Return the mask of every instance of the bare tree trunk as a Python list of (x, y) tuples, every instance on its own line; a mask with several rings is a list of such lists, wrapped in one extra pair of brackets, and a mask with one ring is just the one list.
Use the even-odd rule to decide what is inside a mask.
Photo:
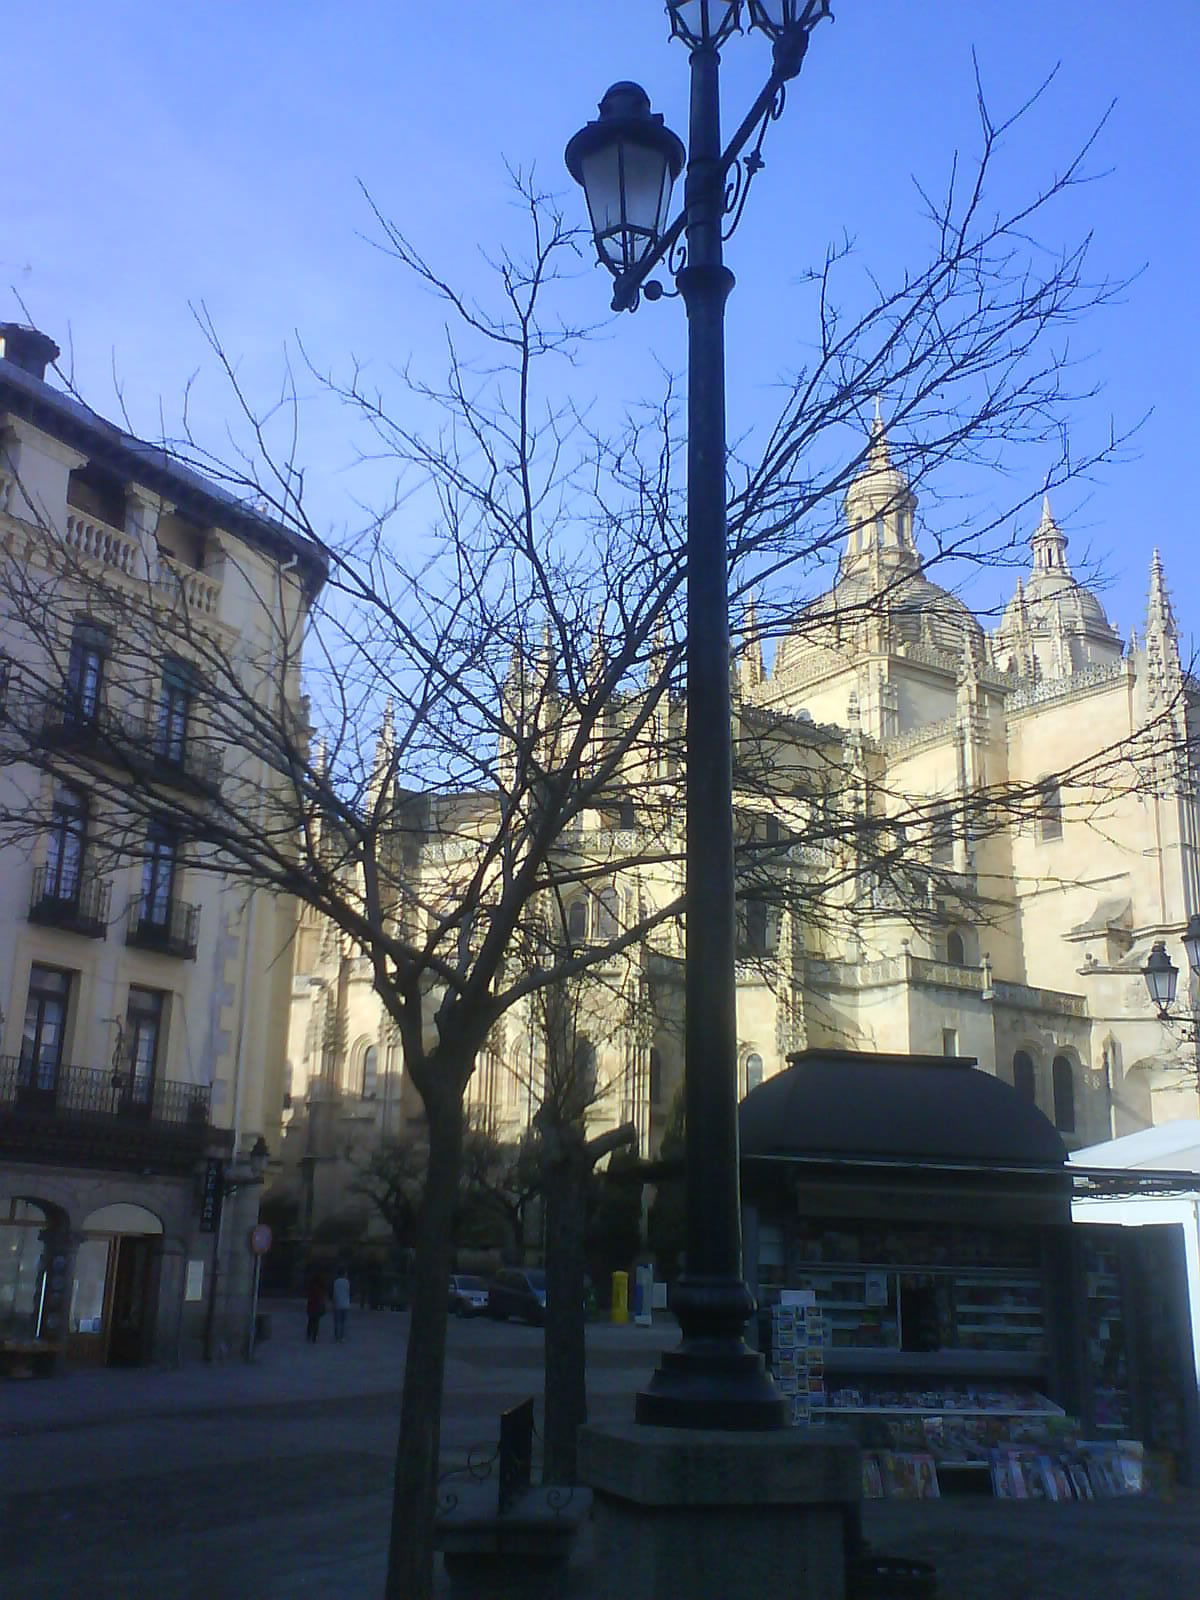
[(586, 1340), (584, 1314), (586, 1186), (589, 1166), (580, 1138), (578, 1151), (573, 1148), (572, 1134), (568, 1132), (564, 1154), (549, 1164), (545, 1177), (547, 1304), (545, 1327), (544, 1442), (543, 1481), (570, 1484), (576, 1481), (576, 1431), (587, 1419), (586, 1376)]
[(433, 1542), (439, 1460), (444, 1362), (448, 1314), (447, 1283), (453, 1264), (453, 1233), (465, 1120), (460, 1096), (453, 1090), (427, 1100), (429, 1159), (419, 1221), (409, 1340), (405, 1369), (394, 1487), (386, 1600), (430, 1600), (433, 1587)]

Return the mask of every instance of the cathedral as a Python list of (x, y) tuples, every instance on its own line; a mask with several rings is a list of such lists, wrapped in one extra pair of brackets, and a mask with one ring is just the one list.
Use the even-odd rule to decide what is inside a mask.
[[(739, 839), (763, 842), (743, 879), (739, 915), (738, 1011), (740, 1092), (783, 1069), (789, 1051), (816, 1046), (968, 1057), (1038, 1104), (1073, 1149), (1197, 1112), (1197, 1070), (1186, 994), (1176, 1023), (1158, 1020), (1141, 973), (1153, 943), (1162, 939), (1185, 971), (1179, 935), (1199, 904), (1194, 743), (1198, 710), (1157, 551), (1151, 559), (1145, 631), (1123, 640), (1096, 596), (1075, 577), (1048, 498), (1030, 538), (1029, 566), (992, 630), (926, 573), (914, 530), (916, 498), (877, 419), (863, 466), (844, 495), (845, 539), (834, 586), (802, 610), (768, 654), (750, 605), (731, 669)], [(384, 1135), (419, 1135), (422, 1114), (364, 961), (306, 912), (295, 949), (286, 1158), (307, 1174), (309, 1221), (345, 1201), (345, 1155)], [(588, 1128), (633, 1122), (643, 1154), (657, 1150), (681, 1080), (681, 923), (671, 918), (571, 999), (576, 1054), (588, 1081)], [(679, 891), (679, 872), (647, 865), (638, 830), (648, 825), (631, 779), (630, 800), (605, 814), (585, 812), (564, 847), (592, 863), (613, 860), (612, 878), (566, 905), (572, 939), (599, 941)], [(539, 1026), (528, 1005), (503, 1017), (470, 1088), (472, 1117), (505, 1140), (520, 1140), (539, 1104)], [(460, 801), (425, 805), (425, 841), (407, 856), (413, 874), (445, 873)], [(650, 717), (638, 761), (674, 782), (683, 708), (670, 702)], [(613, 718), (632, 716), (636, 693), (613, 706)], [(818, 790), (834, 818), (819, 825)]]

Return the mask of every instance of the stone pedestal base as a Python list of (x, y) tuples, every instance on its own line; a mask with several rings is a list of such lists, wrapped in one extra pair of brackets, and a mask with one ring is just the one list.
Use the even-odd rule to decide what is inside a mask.
[(584, 1428), (579, 1433), (579, 1478), (594, 1490), (595, 1556), (592, 1594), (599, 1600), (763, 1600), (764, 1596), (787, 1595), (790, 1600), (843, 1600), (845, 1593), (845, 1541), (847, 1525), (861, 1498), (858, 1446), (832, 1430), (785, 1429), (761, 1433), (698, 1431), (630, 1424)]

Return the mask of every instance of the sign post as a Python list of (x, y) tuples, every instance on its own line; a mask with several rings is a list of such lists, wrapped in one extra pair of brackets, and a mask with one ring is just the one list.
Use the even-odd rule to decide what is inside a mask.
[(201, 1193), (201, 1207), (198, 1232), (214, 1234), (208, 1298), (206, 1310), (203, 1340), (204, 1360), (211, 1363), (214, 1358), (214, 1331), (220, 1266), (221, 1234), (225, 1188), (225, 1161), (211, 1157), (206, 1160)]
[(260, 1222), (249, 1230), (247, 1243), (254, 1260), (254, 1273), (246, 1358), (248, 1362), (253, 1361), (257, 1339), (258, 1310), (262, 1260), (271, 1247), (273, 1236), (270, 1226)]

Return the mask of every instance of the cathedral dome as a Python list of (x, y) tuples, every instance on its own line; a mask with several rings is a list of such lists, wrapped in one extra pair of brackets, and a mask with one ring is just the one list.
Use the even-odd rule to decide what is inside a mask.
[(1004, 610), (996, 637), (1001, 657), (1007, 654), (1015, 665), (1032, 649), (1051, 640), (1076, 640), (1062, 666), (1066, 671), (1104, 659), (1115, 659), (1123, 653), (1120, 637), (1108, 620), (1100, 600), (1073, 576), (1066, 555), (1068, 541), (1052, 516), (1048, 496), (1044, 498), (1040, 522), (1032, 537), (1033, 569)]
[(803, 669), (804, 660), (814, 650), (853, 643), (860, 628), (879, 627), (883, 648), (919, 644), (959, 658), (966, 636), (982, 644), (983, 632), (976, 618), (959, 599), (924, 576), (913, 533), (913, 519), (917, 501), (906, 476), (892, 461), (886, 431), (877, 412), (865, 463), (847, 490), (844, 503), (848, 535), (835, 586), (810, 604), (780, 645), (774, 672), (780, 678)]
[(839, 579), (835, 586), (807, 606), (799, 623), (780, 645), (780, 663), (817, 645), (835, 643), (839, 635), (852, 637), (856, 629), (872, 618), (885, 626), (890, 644), (924, 645), (958, 657), (962, 651), (964, 635), (982, 641), (984, 630), (964, 602), (917, 571), (894, 574), (880, 585), (869, 571), (854, 572)]

